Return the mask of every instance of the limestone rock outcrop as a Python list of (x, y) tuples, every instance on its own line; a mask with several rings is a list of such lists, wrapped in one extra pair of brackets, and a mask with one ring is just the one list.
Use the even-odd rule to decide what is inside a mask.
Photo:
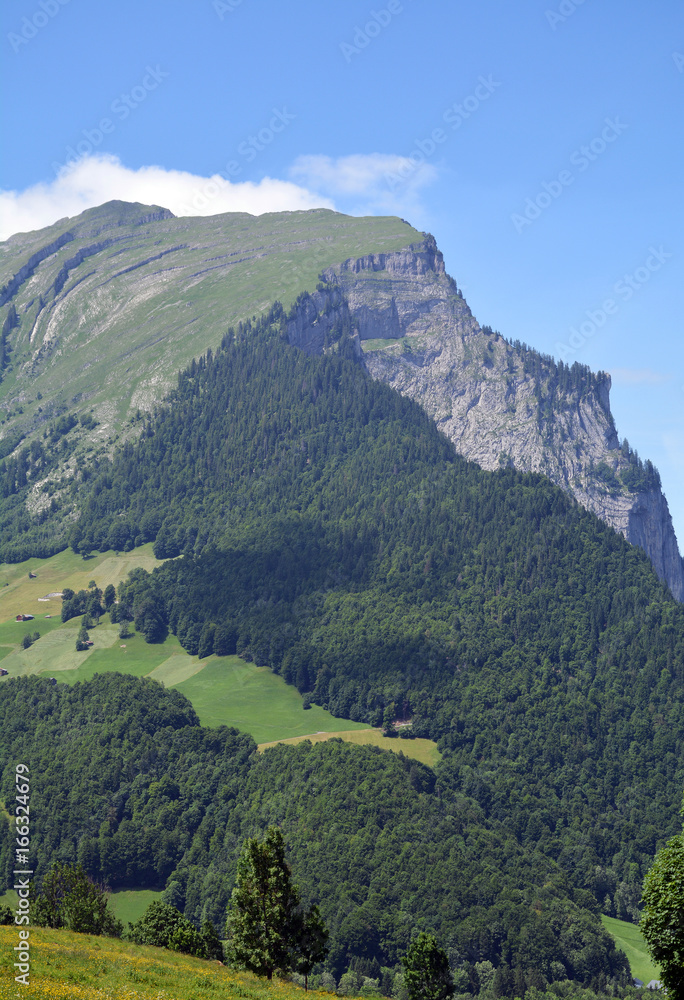
[(609, 405), (610, 376), (576, 364), (570, 368), (519, 343), (509, 344), (501, 335), (477, 323), (453, 279), (446, 274), (443, 259), (431, 236), (401, 252), (353, 258), (323, 273), (324, 285), (304, 303), (288, 332), (290, 341), (311, 352), (325, 351), (335, 324), (350, 321), (361, 344), (364, 362), (370, 374), (420, 403), (454, 444), (457, 451), (489, 471), (507, 465), (544, 474), (648, 554), (659, 577), (667, 583), (676, 599), (684, 601), (684, 569), (666, 500), (660, 488), (660, 478), (650, 462), (642, 463), (618, 438)]

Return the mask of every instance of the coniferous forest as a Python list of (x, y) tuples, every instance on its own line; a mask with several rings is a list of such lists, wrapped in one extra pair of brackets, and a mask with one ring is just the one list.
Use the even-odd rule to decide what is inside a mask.
[[(658, 580), (647, 558), (542, 476), (506, 470), (490, 474), (460, 458), (419, 406), (367, 377), (344, 330), (322, 357), (310, 357), (286, 343), (286, 313), (276, 304), (264, 318), (229, 331), (219, 349), (190, 364), (167, 401), (145, 421), (141, 436), (81, 475), (82, 509), (69, 537), (74, 551), (129, 550), (149, 540), (164, 564), (150, 574), (138, 569), (119, 587), (115, 614), (156, 643), (172, 631), (190, 654), (238, 654), (280, 674), (308, 699), (341, 716), (380, 726), (387, 714), (412, 722), (411, 733), (436, 739), (444, 757), (434, 771), (401, 756), (339, 743), (277, 747), (259, 756), (250, 738), (228, 729), (202, 730), (189, 702), (148, 682), (111, 675), (69, 688), (30, 678), (4, 684), (0, 696), (0, 745), (42, 762), (35, 793), (51, 803), (33, 830), (40, 876), (53, 858), (81, 862), (88, 872), (117, 886), (165, 888), (165, 898), (194, 921), (223, 921), (242, 841), (274, 823), (284, 826), (296, 877), (308, 901), (318, 903), (331, 931), (330, 963), (338, 975), (354, 959), (393, 965), (417, 929), (436, 932), (477, 993), (475, 963), (489, 960), (497, 971), (497, 995), (521, 996), (526, 988), (569, 979), (598, 990), (629, 981), (625, 963), (599, 925), (599, 912), (637, 920), (643, 878), (659, 845), (678, 831), (684, 771), (684, 610)], [(66, 600), (64, 620), (83, 610)]]

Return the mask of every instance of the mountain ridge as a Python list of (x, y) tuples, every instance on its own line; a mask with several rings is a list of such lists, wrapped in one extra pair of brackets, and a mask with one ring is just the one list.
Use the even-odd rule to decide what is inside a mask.
[[(670, 514), (657, 472), (648, 461), (645, 468), (626, 443), (621, 447), (610, 409), (610, 374), (592, 372), (584, 366), (569, 367), (522, 345), (509, 344), (500, 334), (478, 324), (447, 271), (433, 237), (427, 236), (423, 243), (389, 255), (370, 255), (327, 269), (322, 276), (348, 300), (350, 317), (357, 329), (364, 363), (370, 374), (420, 403), (462, 455), (489, 471), (509, 465), (522, 471), (541, 472), (648, 554), (660, 579), (666, 581), (677, 600), (684, 601), (684, 571)], [(311, 337), (311, 316), (291, 323), (290, 342), (308, 351), (323, 349), (319, 325), (318, 337)], [(329, 308), (322, 291), (312, 298), (319, 312)]]
[[(83, 447), (111, 448), (115, 440), (137, 433), (129, 418), (137, 411), (151, 409), (170, 389), (177, 370), (218, 342), (230, 323), (261, 312), (277, 297), (289, 305), (298, 293), (311, 293), (291, 325), (290, 341), (310, 352), (326, 351), (325, 334), (340, 320), (356, 331), (355, 346), (369, 373), (419, 402), (461, 453), (489, 470), (505, 465), (545, 474), (645, 552), (678, 601), (684, 600), (684, 569), (658, 473), (619, 443), (609, 406), (610, 376), (575, 365), (571, 370), (478, 324), (446, 268), (434, 238), (393, 217), (356, 219), (321, 210), (254, 217), (238, 213), (198, 219), (178, 219), (163, 207), (111, 202), (34, 233), (14, 235), (0, 246), (0, 304), (4, 310), (0, 404), (5, 410), (0, 445), (5, 455), (36, 438), (47, 422), (65, 413), (93, 414), (98, 427), (84, 438)], [(62, 474), (73, 478), (75, 466), (72, 459)]]

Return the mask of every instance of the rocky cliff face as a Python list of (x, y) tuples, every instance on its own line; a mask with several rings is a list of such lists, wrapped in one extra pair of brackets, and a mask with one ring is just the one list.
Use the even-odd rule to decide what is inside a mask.
[(461, 454), (490, 470), (507, 465), (544, 474), (648, 554), (657, 572), (678, 600), (684, 600), (684, 572), (667, 504), (656, 470), (620, 445), (609, 406), (610, 376), (574, 364), (571, 369), (520, 344), (509, 344), (499, 334), (479, 326), (453, 281), (445, 272), (442, 256), (430, 236), (404, 251), (353, 258), (323, 273), (327, 286), (305, 300), (289, 328), (290, 341), (313, 353), (326, 349), (343, 321), (356, 329), (368, 372), (421, 403)]

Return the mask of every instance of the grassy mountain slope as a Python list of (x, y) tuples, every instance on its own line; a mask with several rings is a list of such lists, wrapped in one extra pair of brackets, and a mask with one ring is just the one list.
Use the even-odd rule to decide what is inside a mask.
[(91, 580), (95, 579), (97, 586), (103, 590), (111, 583), (116, 586), (135, 566), (151, 570), (161, 562), (155, 558), (150, 544), (138, 547), (134, 553), (116, 553), (112, 551), (99, 553), (87, 561), (70, 550), (65, 550), (46, 560), (34, 558), (20, 563), (5, 564), (0, 567), (0, 622), (13, 617), (18, 613), (29, 614), (42, 618), (46, 613), (59, 617), (61, 610), (61, 598), (57, 596), (50, 598), (49, 594), (58, 594), (67, 586), (76, 591), (87, 587)]
[(0, 325), (14, 308), (17, 319), (5, 335), (10, 351), (0, 386), (0, 412), (4, 418), (3, 439), (14, 440), (65, 409), (92, 410), (100, 423), (96, 439), (116, 436), (132, 410), (150, 408), (172, 384), (178, 370), (209, 347), (216, 346), (229, 325), (264, 310), (276, 297), (289, 305), (303, 289), (314, 287), (322, 269), (350, 257), (399, 249), (421, 237), (411, 226), (393, 217), (355, 218), (324, 210), (251, 216), (234, 213), (206, 218), (175, 218), (164, 208), (112, 202), (38, 232), (16, 235), (0, 245)]
[(627, 955), (633, 976), (640, 979), (646, 984), (655, 979), (660, 981), (661, 975), (660, 968), (652, 960), (638, 925), (603, 916), (601, 922), (615, 940), (618, 947)]

